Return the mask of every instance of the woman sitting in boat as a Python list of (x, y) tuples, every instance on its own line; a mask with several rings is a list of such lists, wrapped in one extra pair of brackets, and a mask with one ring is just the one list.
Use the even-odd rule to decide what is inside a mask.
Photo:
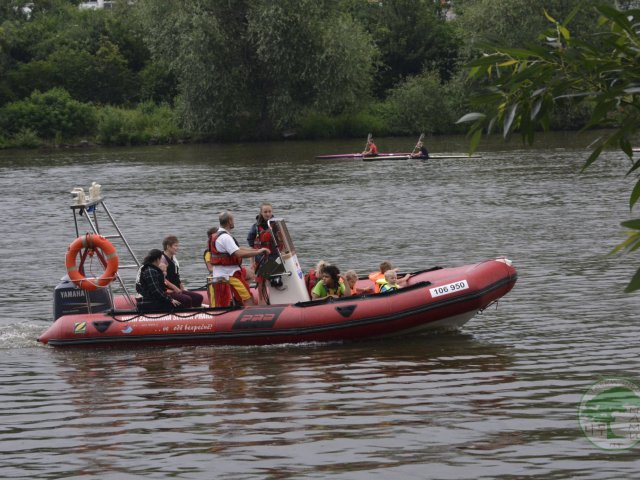
[(186, 290), (180, 276), (180, 272), (179, 263), (176, 255), (179, 249), (179, 241), (177, 237), (173, 235), (168, 235), (163, 241), (163, 256), (161, 260), (167, 267), (166, 272), (166, 279), (172, 284), (178, 287), (177, 291), (172, 289), (169, 295), (180, 302), (185, 308), (200, 307), (203, 302), (203, 297), (198, 293)]
[(362, 153), (362, 155), (367, 157), (372, 156), (377, 156), (378, 154), (378, 150), (372, 138), (368, 138), (367, 145), (365, 149)]
[(179, 301), (169, 296), (166, 292), (164, 274), (160, 268), (163, 252), (158, 249), (151, 249), (143, 260), (143, 264), (139, 270), (136, 281), (136, 292), (142, 296), (138, 301), (138, 310), (142, 312), (165, 311), (169, 311), (180, 305)]
[(387, 270), (384, 275), (384, 278), (377, 281), (380, 287), (380, 293), (382, 293), (397, 290), (401, 288), (398, 282), (397, 274), (395, 270)]
[(161, 261), (159, 267), (163, 273), (165, 277), (164, 283), (165, 285), (167, 295), (168, 294), (171, 296), (172, 293), (180, 293), (181, 291), (179, 288), (172, 283), (166, 278), (167, 274), (167, 264)]
[(341, 281), (339, 268), (333, 265), (329, 265), (325, 267), (320, 280), (313, 289), (311, 294), (312, 300), (324, 299), (328, 297), (337, 298), (350, 295), (350, 291), (343, 280)]

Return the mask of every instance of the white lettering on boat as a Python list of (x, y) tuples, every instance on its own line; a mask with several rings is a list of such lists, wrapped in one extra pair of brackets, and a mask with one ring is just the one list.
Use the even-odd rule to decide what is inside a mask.
[(209, 331), (213, 331), (213, 324), (200, 324), (196, 325), (188, 324), (180, 324), (173, 327), (172, 330), (175, 332), (188, 332)]
[(459, 291), (468, 289), (469, 287), (468, 283), (466, 279), (444, 285), (432, 288), (430, 290), (431, 295), (433, 298), (453, 293)]
[[(152, 314), (147, 314), (143, 316), (133, 314), (131, 315), (118, 315), (116, 319), (120, 321), (143, 322), (167, 322), (184, 321), (186, 318), (181, 317), (168, 315), (164, 314), (158, 314), (158, 316), (151, 316)], [(212, 315), (208, 314), (196, 314), (192, 316), (189, 316), (186, 320), (188, 321), (197, 320), (204, 320), (211, 321), (213, 320)]]
[(85, 295), (83, 290), (71, 290), (69, 291), (61, 291), (60, 293), (60, 297), (63, 298), (75, 298), (84, 297)]

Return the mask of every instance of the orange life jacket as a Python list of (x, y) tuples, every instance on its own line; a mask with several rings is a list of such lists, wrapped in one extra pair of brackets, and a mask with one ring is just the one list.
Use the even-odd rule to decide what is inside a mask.
[(315, 269), (311, 269), (309, 272), (304, 275), (304, 279), (305, 283), (310, 296), (313, 289), (318, 282), (319, 278), (316, 273)]
[[(220, 236), (225, 234), (230, 235), (227, 231), (219, 231), (214, 234), (212, 234), (209, 243), (209, 249), (211, 256), (210, 263), (215, 266), (215, 265), (228, 266), (239, 266), (242, 264), (242, 260), (243, 259), (225, 252), (220, 252), (216, 249), (215, 245), (216, 241)], [(237, 241), (231, 236), (234, 241), (236, 245), (238, 245)]]
[(380, 285), (377, 281), (381, 279), (384, 279), (384, 275), (382, 272), (378, 271), (377, 272), (373, 272), (369, 274), (368, 278), (374, 283), (374, 293), (380, 293)]

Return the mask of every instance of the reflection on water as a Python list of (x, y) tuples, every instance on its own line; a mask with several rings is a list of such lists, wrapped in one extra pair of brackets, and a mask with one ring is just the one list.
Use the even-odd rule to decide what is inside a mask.
[[(637, 450), (609, 453), (597, 450), (581, 433), (576, 418), (581, 395), (600, 377), (616, 375), (638, 380), (638, 298), (620, 293), (637, 266), (605, 254), (621, 239), (618, 222), (630, 217), (626, 207), (632, 181), (622, 177), (626, 160), (611, 152), (584, 175), (576, 175), (586, 155), (581, 139), (549, 137), (544, 149), (529, 151), (488, 145), (482, 159), (388, 162), (318, 161), (315, 154), (361, 149), (349, 141), (99, 150), (52, 152), (0, 152), (0, 193), (6, 254), (1, 267), (6, 280), (0, 305), (0, 372), (2, 384), (0, 410), (0, 470), (3, 478), (211, 478), (212, 474), (229, 478), (492, 478), (530, 475), (540, 477), (633, 478), (638, 470)], [(237, 238), (242, 242), (262, 200), (272, 200), (276, 216), (286, 217), (305, 269), (321, 258), (366, 273), (388, 258), (404, 270), (458, 265), (500, 255), (508, 255), (519, 269), (519, 283), (498, 305), (474, 319), (459, 333), (366, 343), (267, 347), (142, 348), (129, 350), (54, 350), (34, 343), (51, 317), (51, 292), (64, 272), (63, 253), (74, 236), (68, 190), (95, 180), (103, 185), (110, 209), (139, 257), (170, 233), (180, 236), (182, 276), (194, 286), (206, 275), (201, 259), (206, 231), (224, 207), (236, 212)], [(429, 143), (433, 152), (465, 150), (465, 138), (443, 138)], [(380, 139), (381, 150), (406, 150), (408, 139)]]

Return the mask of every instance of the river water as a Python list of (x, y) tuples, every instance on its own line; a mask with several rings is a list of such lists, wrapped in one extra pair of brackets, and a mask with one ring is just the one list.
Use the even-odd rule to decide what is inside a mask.
[[(639, 446), (619, 451), (600, 450), (582, 434), (578, 421), (578, 405), (590, 385), (602, 378), (622, 377), (639, 382), (640, 337), (638, 322), (639, 296), (621, 292), (639, 264), (639, 256), (606, 256), (623, 237), (619, 222), (631, 218), (627, 201), (633, 182), (624, 176), (628, 160), (612, 151), (581, 175), (589, 139), (572, 135), (546, 135), (531, 149), (499, 142), (482, 145), (482, 159), (364, 162), (357, 160), (315, 161), (316, 154), (359, 151), (363, 142), (299, 142), (16, 152), (0, 152), (0, 237), (4, 245), (0, 310), (0, 478), (97, 479), (162, 478), (357, 478), (633, 478), (640, 471)], [(227, 208), (236, 214), (236, 236), (242, 243), (262, 201), (272, 201), (276, 216), (286, 218), (305, 270), (321, 258), (365, 274), (387, 258), (406, 272), (434, 266), (456, 266), (505, 254), (518, 269), (519, 282), (499, 304), (473, 319), (460, 332), (375, 342), (247, 347), (138, 348), (125, 350), (59, 350), (38, 345), (35, 340), (50, 322), (52, 290), (64, 273), (64, 252), (75, 235), (68, 191), (77, 186), (88, 187), (93, 180), (102, 184), (106, 202), (139, 258), (169, 233), (180, 237), (182, 275), (191, 286), (203, 284), (205, 272), (201, 259), (208, 227), (216, 225), (218, 212)], [(446, 137), (429, 140), (431, 152), (465, 151), (465, 138)], [(377, 139), (380, 151), (407, 151), (415, 139)]]

